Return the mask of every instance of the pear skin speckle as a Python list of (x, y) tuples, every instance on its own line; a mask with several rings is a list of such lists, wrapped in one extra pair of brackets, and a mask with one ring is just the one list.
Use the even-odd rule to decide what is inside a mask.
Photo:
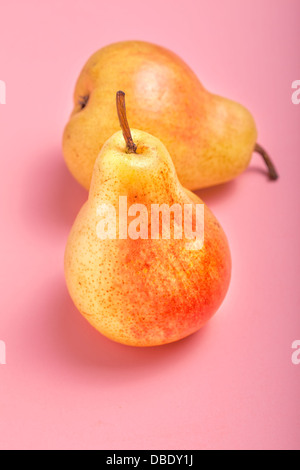
[(204, 88), (195, 74), (176, 54), (162, 47), (142, 41), (124, 41), (104, 47), (91, 56), (83, 68), (77, 81), (74, 94), (74, 108), (69, 120), (65, 127), (63, 138), (63, 151), (65, 160), (72, 174), (85, 188), (89, 189), (96, 159), (104, 142), (120, 129), (114, 103), (116, 90), (124, 90), (127, 97), (128, 119), (132, 127), (149, 133), (160, 139), (167, 148), (173, 160), (181, 184), (187, 189), (194, 190), (225, 182), (234, 178), (248, 166), (254, 149), (257, 137), (256, 125), (252, 116), (246, 108), (237, 103), (209, 92)]
[[(96, 161), (88, 200), (79, 213), (70, 233), (65, 252), (65, 274), (68, 288), (75, 305), (85, 318), (102, 334), (113, 340), (127, 345), (144, 347), (164, 344), (176, 341), (197, 331), (215, 314), (224, 299), (230, 283), (231, 259), (227, 238), (219, 223), (209, 209), (204, 204), (204, 246), (198, 250), (186, 249), (186, 239), (118, 239), (100, 239), (97, 234), (97, 225), (99, 221), (99, 204), (109, 203), (117, 207), (120, 196), (127, 196), (128, 204), (141, 203), (150, 210), (152, 204), (178, 204), (182, 207), (186, 204), (194, 205), (203, 203), (196, 195), (183, 188), (178, 180), (172, 160), (165, 146), (156, 138), (142, 131), (132, 130), (133, 139), (139, 148), (137, 154), (127, 154), (122, 132), (117, 132), (104, 145)], [(149, 221), (149, 234), (152, 229)], [(117, 227), (119, 220), (117, 211)]]

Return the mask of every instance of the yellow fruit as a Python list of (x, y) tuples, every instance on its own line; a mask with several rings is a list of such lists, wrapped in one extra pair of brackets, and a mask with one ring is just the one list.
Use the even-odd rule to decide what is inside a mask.
[[(95, 164), (88, 201), (81, 210), (73, 226), (67, 244), (65, 255), (65, 275), (70, 294), (79, 311), (98, 331), (112, 340), (132, 346), (153, 346), (173, 342), (192, 334), (204, 325), (219, 308), (229, 287), (231, 268), (231, 259), (227, 239), (219, 223), (209, 209), (204, 205), (204, 243), (199, 245), (199, 237), (190, 238), (186, 233), (185, 220), (176, 212), (168, 221), (172, 236), (163, 238), (163, 224), (157, 229), (150, 215), (156, 205), (183, 210), (186, 204), (196, 213), (196, 204), (203, 204), (197, 196), (184, 189), (178, 180), (172, 160), (165, 146), (156, 138), (140, 130), (132, 130), (123, 128), (114, 134), (104, 145)], [(120, 197), (126, 197), (128, 208), (133, 208), (137, 203), (145, 209), (148, 217), (145, 223), (146, 230), (141, 236), (142, 222), (134, 237), (130, 229), (135, 220), (129, 210), (124, 234), (124, 221), (121, 216)], [(114, 207), (115, 217), (106, 233), (108, 238), (99, 235), (99, 224), (103, 224), (103, 208)], [(182, 230), (182, 238), (175, 238), (175, 227)], [(196, 225), (195, 233), (200, 234)], [(162, 215), (162, 221), (168, 220)]]
[(172, 157), (180, 182), (188, 189), (197, 189), (225, 182), (235, 177), (247, 167), (254, 150), (262, 153), (269, 167), (270, 177), (275, 179), (277, 175), (273, 165), (261, 147), (256, 146), (257, 132), (254, 120), (249, 111), (239, 104), (211, 93), (206, 90), (191, 69), (175, 53), (156, 45), (139, 41), (126, 41), (107, 46), (95, 53), (86, 63), (77, 81), (74, 96), (74, 108), (70, 119), (65, 128), (63, 138), (63, 151), (66, 162), (72, 174), (85, 188), (89, 189), (95, 161), (104, 142), (120, 128), (114, 106), (114, 98), (116, 90), (123, 89), (128, 97), (128, 117), (132, 127), (145, 131), (155, 136), (164, 143)]

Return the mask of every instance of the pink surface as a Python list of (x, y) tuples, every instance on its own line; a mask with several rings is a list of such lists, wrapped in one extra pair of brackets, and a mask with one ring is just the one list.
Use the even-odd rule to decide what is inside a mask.
[[(0, 338), (6, 345), (6, 365), (0, 365), (0, 449), (164, 449), (300, 448), (300, 408), (299, 401), (300, 367), (292, 364), (292, 342), (300, 338), (299, 306), (300, 302), (299, 280), (300, 274), (299, 238), (300, 105), (291, 104), (292, 82), (300, 78), (299, 31), (300, 4), (297, 0), (205, 1), (101, 1), (81, 0), (44, 2), (12, 0), (1, 4), (0, 55), (0, 77), (7, 85), (7, 104), (0, 105), (1, 205), (1, 293)], [(280, 173), (280, 181), (268, 182), (260, 157), (255, 155), (248, 170), (236, 180), (220, 187), (199, 192), (221, 222), (229, 238), (233, 261), (233, 272), (230, 290), (219, 312), (202, 331), (178, 343), (151, 349), (136, 349), (116, 344), (98, 334), (80, 315), (71, 302), (64, 283), (63, 258), (66, 240), (75, 216), (87, 196), (69, 174), (62, 159), (61, 135), (70, 111), (74, 84), (81, 67), (91, 54), (104, 45), (124, 39), (143, 39), (165, 46), (177, 53), (190, 65), (208, 89), (243, 103), (255, 116), (259, 132), (259, 141), (269, 149)]]

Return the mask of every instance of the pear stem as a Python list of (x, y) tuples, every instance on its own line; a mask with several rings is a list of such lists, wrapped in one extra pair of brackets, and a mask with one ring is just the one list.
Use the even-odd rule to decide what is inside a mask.
[(256, 143), (254, 150), (254, 151), (262, 156), (268, 168), (269, 172), (269, 176), (271, 180), (277, 180), (279, 176), (273, 163), (270, 157), (266, 151), (260, 144)]
[(118, 91), (116, 95), (116, 103), (118, 116), (120, 124), (126, 144), (128, 153), (136, 153), (137, 146), (136, 145), (133, 141), (130, 129), (128, 122), (126, 113), (125, 98), (125, 93), (122, 91)]

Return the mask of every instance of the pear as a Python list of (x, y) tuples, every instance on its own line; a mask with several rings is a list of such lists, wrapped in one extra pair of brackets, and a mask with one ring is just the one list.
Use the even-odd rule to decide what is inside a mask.
[[(178, 179), (173, 162), (166, 148), (160, 140), (146, 132), (129, 128), (126, 115), (124, 92), (117, 92), (117, 107), (122, 131), (117, 132), (106, 141), (96, 161), (88, 199), (77, 216), (68, 239), (65, 254), (65, 276), (70, 295), (78, 310), (100, 333), (114, 341), (127, 345), (143, 347), (160, 345), (177, 341), (199, 330), (217, 311), (226, 295), (230, 283), (231, 267), (230, 249), (225, 233), (208, 207), (194, 194), (183, 188)], [(160, 213), (159, 225), (154, 223), (153, 210), (162, 207), (171, 209), (166, 216)], [(186, 219), (181, 217), (187, 207), (192, 215), (191, 231), (185, 231)], [(127, 211), (121, 210), (120, 200), (126, 201)], [(199, 207), (203, 214), (198, 227)], [(167, 227), (166, 220), (169, 220), (169, 232), (163, 230)]]
[(77, 81), (74, 94), (74, 108), (63, 134), (63, 154), (68, 167), (76, 179), (88, 190), (90, 186), (95, 161), (104, 143), (114, 133), (120, 128), (113, 104), (115, 91), (119, 89), (124, 90), (129, 101), (128, 116), (132, 127), (154, 135), (163, 142), (172, 157), (181, 184), (191, 190), (199, 189), (228, 181), (240, 174), (249, 164), (253, 151), (262, 155), (267, 165), (270, 178), (277, 179), (277, 172), (265, 150), (257, 142), (257, 130), (253, 117), (246, 108), (235, 102), (208, 92), (202, 85), (193, 71), (174, 53), (162, 47), (142, 41), (125, 41), (106, 46), (91, 56), (83, 68)]

